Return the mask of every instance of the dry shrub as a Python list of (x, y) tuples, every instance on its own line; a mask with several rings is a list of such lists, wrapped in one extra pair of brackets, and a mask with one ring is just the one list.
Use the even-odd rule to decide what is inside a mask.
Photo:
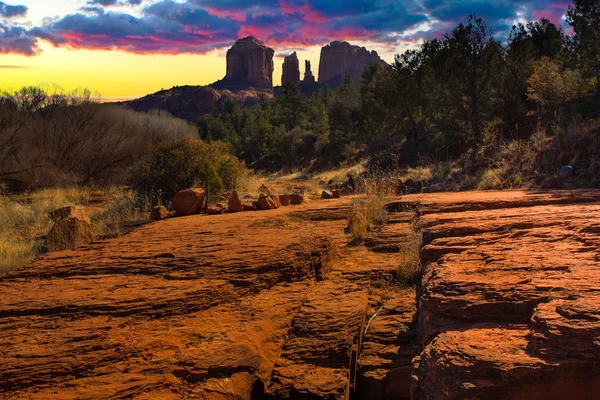
[(50, 92), (40, 88), (30, 87), (13, 94), (5, 93), (0, 94), (0, 179), (7, 178), (24, 181), (29, 188), (36, 188), (97, 183), (122, 183), (125, 177), (123, 172), (145, 154), (153, 144), (190, 135), (197, 135), (197, 129), (191, 124), (168, 115), (164, 112), (139, 113), (113, 105), (100, 104), (86, 92), (64, 94)]

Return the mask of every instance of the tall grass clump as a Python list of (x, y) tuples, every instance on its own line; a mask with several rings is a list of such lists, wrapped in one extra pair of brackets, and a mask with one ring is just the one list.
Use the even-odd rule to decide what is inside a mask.
[(399, 245), (399, 264), (397, 274), (397, 278), (398, 282), (408, 285), (414, 284), (420, 275), (421, 271), (421, 258), (420, 253), (422, 246), (422, 236), (415, 224), (411, 224), (402, 232), (403, 236)]
[(385, 224), (388, 218), (388, 213), (385, 206), (396, 193), (396, 182), (382, 175), (380, 176), (373, 176), (361, 179), (358, 186), (365, 195), (363, 198), (354, 201), (350, 215), (347, 229), (351, 237), (351, 244), (357, 244), (363, 243), (371, 231)]

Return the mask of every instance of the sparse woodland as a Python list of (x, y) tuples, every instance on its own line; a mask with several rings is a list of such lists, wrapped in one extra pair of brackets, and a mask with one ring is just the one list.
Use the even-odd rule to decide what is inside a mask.
[(348, 79), (335, 91), (324, 88), (307, 99), (294, 84), (286, 85), (272, 101), (265, 100), (252, 108), (242, 109), (230, 102), (223, 112), (200, 118), (197, 122), (202, 139), (209, 141), (219, 140), (228, 143), (232, 152), (255, 168), (272, 170), (325, 169), (345, 163), (351, 164), (362, 158), (370, 158), (373, 166), (392, 168), (392, 154), (399, 154), (401, 166), (429, 165), (446, 171), (441, 175), (433, 171), (437, 182), (453, 180), (452, 172), (462, 171), (467, 177), (458, 188), (517, 187), (555, 173), (561, 166), (574, 164), (586, 170), (598, 166), (598, 123), (600, 87), (598, 73), (600, 42), (594, 32), (600, 31), (600, 15), (596, 2), (576, 1), (569, 10), (567, 20), (572, 30), (571, 35), (545, 19), (513, 27), (506, 41), (496, 38), (492, 29), (481, 19), (473, 15), (442, 38), (427, 41), (417, 50), (411, 50), (397, 56), (390, 69), (373, 66), (365, 70), (361, 81), (357, 84)]

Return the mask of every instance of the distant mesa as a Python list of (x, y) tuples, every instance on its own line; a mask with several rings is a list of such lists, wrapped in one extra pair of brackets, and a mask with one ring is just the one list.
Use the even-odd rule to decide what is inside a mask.
[(272, 79), (274, 67), (273, 57), (274, 53), (274, 49), (265, 46), (263, 42), (251, 36), (245, 38), (237, 40), (233, 46), (228, 50), (226, 58), (227, 65), (227, 69), (225, 78), (211, 85), (214, 89), (232, 89), (236, 90), (251, 87), (256, 89), (273, 90), (273, 81)]
[[(227, 52), (226, 60), (227, 65), (225, 78), (206, 86), (183, 86), (161, 91), (138, 99), (122, 103), (127, 107), (137, 111), (149, 111), (154, 109), (165, 110), (178, 117), (192, 121), (215, 110), (222, 111), (227, 100), (234, 100), (244, 108), (257, 103), (261, 96), (273, 97), (274, 50), (255, 37), (250, 36), (238, 40)], [(388, 66), (375, 51), (370, 51), (363, 47), (356, 46), (344, 41), (335, 41), (322, 48), (319, 69), (319, 78), (318, 83), (313, 74), (310, 61), (306, 60), (303, 81), (300, 80), (300, 63), (296, 51), (283, 59), (282, 85), (288, 82), (296, 82), (307, 96), (324, 86), (336, 89), (347, 75), (352, 76), (355, 82), (359, 81), (365, 67), (373, 63)]]
[(336, 83), (332, 86), (337, 86), (347, 76), (352, 76), (355, 81), (359, 81), (365, 68), (374, 63), (378, 64), (382, 66), (387, 66), (387, 63), (381, 59), (376, 51), (370, 51), (363, 47), (356, 46), (344, 41), (334, 41), (322, 48), (320, 57), (319, 74), (319, 84)]

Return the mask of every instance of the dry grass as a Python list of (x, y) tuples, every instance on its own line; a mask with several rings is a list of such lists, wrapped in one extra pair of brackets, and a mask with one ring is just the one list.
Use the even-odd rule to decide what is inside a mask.
[(390, 181), (374, 178), (362, 181), (362, 185), (365, 191), (365, 197), (355, 201), (349, 218), (348, 228), (351, 238), (351, 243), (356, 244), (362, 244), (370, 232), (377, 227), (383, 225), (387, 222), (388, 214), (385, 207), (394, 195), (396, 190), (394, 185)]
[(91, 218), (93, 231), (97, 237), (111, 237), (118, 236), (124, 232), (123, 227), (124, 223), (148, 219), (144, 202), (134, 198), (132, 193), (122, 188), (115, 188), (102, 192), (78, 188), (52, 188), (18, 196), (0, 196), (0, 273), (16, 269), (29, 263), (45, 251), (44, 246), (44, 237), (52, 227), (52, 223), (49, 217), (49, 212), (67, 206), (81, 206), (87, 211)]
[(397, 279), (400, 283), (409, 285), (414, 283), (416, 278), (420, 275), (421, 263), (420, 253), (422, 245), (422, 235), (414, 225), (411, 225), (406, 227), (403, 238), (400, 243), (399, 264), (397, 275)]
[(409, 179), (418, 182), (425, 182), (431, 180), (433, 176), (432, 168), (427, 166), (423, 167), (409, 168), (401, 174), (400, 178), (404, 181), (409, 180)]
[(313, 178), (320, 182), (328, 184), (330, 181), (332, 185), (333, 184), (338, 184), (343, 183), (347, 181), (349, 175), (356, 177), (362, 175), (366, 169), (367, 159), (361, 163), (348, 167), (344, 167), (333, 170), (321, 172), (314, 175)]
[(241, 178), (237, 183), (235, 188), (238, 192), (247, 193), (259, 193), (261, 185), (263, 185), (267, 179), (266, 177), (258, 173), (248, 170)]

